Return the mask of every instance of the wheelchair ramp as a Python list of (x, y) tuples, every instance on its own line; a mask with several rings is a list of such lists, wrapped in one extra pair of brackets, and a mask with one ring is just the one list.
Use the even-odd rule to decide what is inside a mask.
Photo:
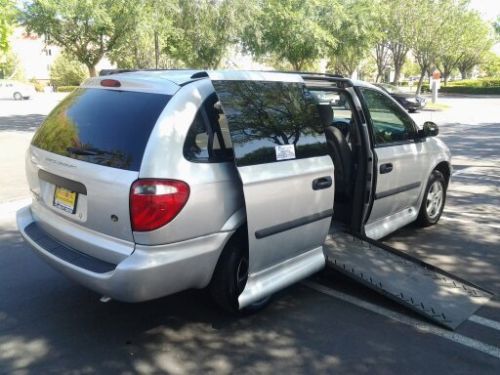
[(332, 268), (424, 316), (429, 319), (441, 325), (451, 329), (455, 329), (491, 298), (493, 294), (470, 283), (433, 266), (411, 257), (407, 254), (367, 238), (363, 239), (344, 232), (330, 233), (324, 245), (324, 250), (328, 267)]

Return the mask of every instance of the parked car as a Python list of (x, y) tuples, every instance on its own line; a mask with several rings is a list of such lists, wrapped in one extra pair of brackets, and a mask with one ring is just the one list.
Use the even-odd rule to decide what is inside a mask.
[(32, 85), (16, 81), (8, 80), (0, 80), (0, 98), (6, 99), (10, 99), (19, 100), (28, 99), (35, 94), (35, 89)]
[(329, 75), (235, 71), (214, 72), (194, 71), (138, 71), (91, 78), (64, 100), (49, 115), (34, 136), (25, 161), (33, 203), (17, 212), (17, 225), (23, 237), (44, 260), (70, 278), (107, 297), (130, 302), (146, 301), (191, 288), (209, 288), (216, 302), (226, 310), (262, 308), (274, 292), (308, 276), (326, 265), (322, 245), (333, 222), (372, 238), (380, 238), (413, 221), (425, 226), (437, 223), (443, 210), (450, 173), (450, 150), (437, 138), (438, 126), (428, 122), (420, 130), (403, 108), (383, 91), (370, 84)]
[(426, 99), (421, 96), (402, 91), (399, 87), (393, 85), (382, 83), (375, 84), (375, 85), (385, 91), (401, 104), (402, 106), (410, 112), (415, 112), (420, 109), (424, 108), (426, 104)]

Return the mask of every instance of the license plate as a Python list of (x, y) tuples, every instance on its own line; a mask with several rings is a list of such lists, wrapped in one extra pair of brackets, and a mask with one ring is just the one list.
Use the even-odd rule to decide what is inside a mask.
[(76, 204), (77, 198), (77, 193), (69, 190), (65, 188), (56, 186), (54, 196), (53, 206), (54, 206), (64, 211), (72, 214), (75, 213)]

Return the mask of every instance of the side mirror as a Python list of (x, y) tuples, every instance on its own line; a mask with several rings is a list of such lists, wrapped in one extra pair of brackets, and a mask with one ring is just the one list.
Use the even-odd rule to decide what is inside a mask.
[(439, 129), (438, 125), (433, 122), (429, 121), (428, 121), (423, 124), (423, 128), (418, 132), (421, 138), (437, 136), (439, 133)]

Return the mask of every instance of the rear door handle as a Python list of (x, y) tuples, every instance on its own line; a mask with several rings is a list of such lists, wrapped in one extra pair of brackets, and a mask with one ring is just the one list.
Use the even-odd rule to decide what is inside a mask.
[(380, 173), (380, 174), (384, 174), (389, 173), (393, 170), (393, 164), (391, 163), (384, 163), (386, 164), (381, 164), (379, 169)]
[(326, 176), (324, 177), (318, 178), (312, 181), (312, 186), (313, 190), (317, 190), (324, 189), (328, 188), (332, 186), (332, 179), (330, 176)]

